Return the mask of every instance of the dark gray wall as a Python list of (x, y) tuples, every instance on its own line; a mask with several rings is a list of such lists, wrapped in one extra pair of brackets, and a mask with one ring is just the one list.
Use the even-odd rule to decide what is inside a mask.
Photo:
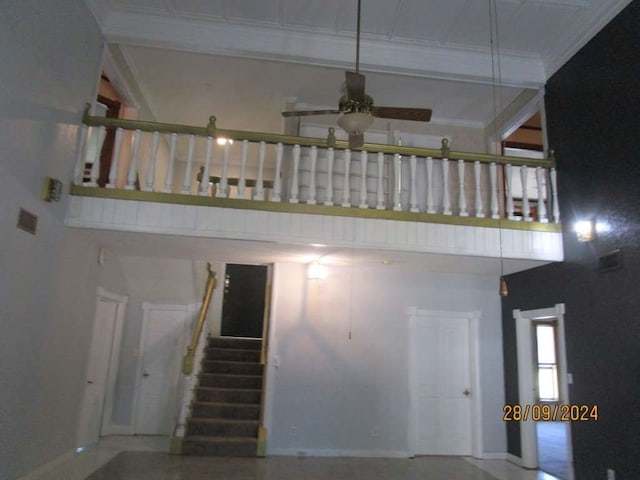
[[(558, 161), (559, 189), (564, 236), (565, 262), (511, 275), (507, 278), (510, 294), (503, 302), (503, 321), (506, 403), (518, 403), (515, 331), (512, 310), (550, 307), (557, 303), (566, 303), (567, 370), (574, 375), (574, 384), (570, 386), (571, 403), (599, 405), (600, 419), (596, 422), (576, 422), (571, 425), (576, 479), (606, 479), (606, 468), (614, 468), (619, 479), (640, 479), (640, 316), (640, 295), (638, 284), (640, 277), (640, 35), (640, 4), (637, 0), (629, 5), (588, 44), (549, 80), (546, 89), (546, 108), (550, 144), (556, 151)], [(600, 234), (592, 243), (579, 243), (571, 229), (574, 222), (586, 217), (609, 224), (610, 232)], [(596, 270), (599, 255), (620, 248), (623, 255), (623, 268), (605, 273)], [(520, 456), (520, 432), (517, 424), (511, 422), (507, 427), (509, 453)]]

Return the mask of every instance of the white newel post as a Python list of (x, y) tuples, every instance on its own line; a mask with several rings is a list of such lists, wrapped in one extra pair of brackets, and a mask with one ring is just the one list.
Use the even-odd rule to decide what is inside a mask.
[(106, 184), (106, 188), (116, 188), (117, 184), (117, 178), (119, 163), (121, 146), (122, 144), (123, 128), (117, 128), (115, 134), (114, 145), (110, 167), (108, 183)]
[(245, 193), (246, 181), (246, 167), (248, 159), (248, 151), (249, 141), (245, 139), (242, 141), (241, 160), (241, 164), (240, 177), (238, 182), (237, 191), (237, 198), (244, 198)]
[(283, 144), (279, 142), (276, 146), (276, 167), (274, 179), (273, 190), (271, 197), (272, 202), (281, 202), (281, 174), (283, 154)]
[(316, 204), (316, 178), (317, 156), (317, 147), (313, 145), (310, 149), (310, 175), (309, 192), (307, 202), (307, 204), (314, 205)]
[(138, 156), (139, 152), (141, 130), (135, 130), (132, 141), (131, 155), (125, 189), (128, 190), (134, 190), (135, 186), (137, 171)]
[(160, 136), (159, 132), (155, 131), (152, 137), (152, 145), (150, 161), (147, 174), (146, 185), (146, 189), (149, 191), (153, 191), (155, 186), (155, 173), (157, 157), (157, 153), (159, 144), (159, 140)]
[(77, 146), (77, 154), (75, 167), (74, 174), (74, 183), (78, 185), (82, 184), (86, 153), (87, 144), (88, 126), (82, 124), (79, 131)]
[(377, 200), (376, 209), (381, 210), (385, 210), (384, 193), (384, 155), (382, 152), (378, 152), (377, 157)]
[(541, 167), (536, 167), (536, 180), (538, 192), (538, 221), (541, 223), (548, 223), (547, 212), (544, 195), (544, 189), (543, 176), (545, 172)]
[(327, 151), (327, 176), (326, 199), (323, 205), (330, 206), (334, 205), (333, 198), (334, 194), (333, 187), (333, 167), (334, 163), (335, 153), (333, 148), (329, 148)]
[(499, 208), (497, 190), (497, 165), (494, 161), (489, 165), (490, 181), (490, 194), (491, 214), (491, 218), (496, 219), (500, 219), (499, 212)]
[(522, 213), (524, 221), (532, 221), (532, 218), (530, 214), (530, 207), (528, 195), (527, 186), (528, 168), (523, 165), (520, 169), (521, 180), (522, 188)]
[(417, 159), (415, 155), (410, 155), (410, 177), (411, 175), (410, 184), (410, 211), (414, 213), (419, 212), (418, 206), (417, 193)]
[(93, 161), (91, 170), (90, 175), (90, 182), (87, 184), (90, 186), (97, 186), (97, 181), (100, 175), (100, 165), (102, 145), (106, 134), (106, 128), (102, 126), (97, 127), (97, 128), (95, 137), (91, 138), (92, 144), (95, 140), (95, 149)]
[(464, 177), (465, 177), (465, 164), (464, 160), (460, 159), (457, 161), (459, 184), (459, 216), (468, 217), (468, 213), (466, 203), (466, 197)]
[(505, 185), (506, 207), (506, 217), (510, 220), (515, 220), (519, 219), (514, 215), (514, 206), (512, 188), (512, 164), (505, 164)]
[[(182, 193), (185, 194), (189, 194), (191, 191), (191, 177), (193, 157), (195, 142), (195, 136), (190, 134), (189, 138), (188, 149), (187, 164), (184, 179)], [(206, 181), (203, 177), (202, 182)], [(208, 179), (206, 179), (206, 180), (208, 184)]]
[(553, 205), (552, 210), (553, 208), (553, 219), (554, 223), (560, 223), (560, 213), (558, 200), (557, 185), (557, 173), (555, 168), (550, 169), (550, 176), (551, 186)]
[(175, 154), (177, 139), (177, 133), (172, 133), (170, 137), (169, 165), (166, 174), (164, 186), (164, 192), (171, 193), (173, 188), (173, 181), (175, 161)]
[(351, 151), (348, 149), (343, 151), (344, 167), (344, 181), (343, 198), (342, 207), (351, 207), (350, 198), (350, 173), (351, 155)]
[(402, 211), (401, 194), (401, 186), (402, 182), (401, 175), (401, 156), (398, 154), (394, 154), (394, 185), (393, 208), (394, 211)]
[(482, 200), (481, 189), (481, 163), (475, 160), (474, 165), (475, 194), (475, 209), (477, 218), (484, 218), (484, 208)]
[(209, 175), (211, 159), (214, 139), (210, 135), (207, 139), (206, 152), (204, 169), (202, 174), (202, 178), (200, 183), (199, 194), (201, 196), (209, 196), (209, 181), (210, 175)]
[(223, 146), (223, 161), (220, 182), (216, 191), (216, 197), (226, 198), (229, 196), (228, 173), (228, 169), (229, 157), (231, 144), (227, 139)]
[(301, 149), (300, 145), (294, 145), (293, 150), (293, 164), (292, 183), (291, 185), (289, 202), (295, 204), (299, 203), (298, 195), (299, 189), (299, 185), (298, 174), (300, 159), (300, 153)]
[(266, 142), (262, 141), (259, 144), (259, 159), (258, 172), (256, 182), (253, 193), (253, 200), (264, 200), (264, 166), (266, 150)]
[(433, 157), (427, 157), (426, 162), (426, 166), (427, 176), (426, 180), (427, 198), (427, 212), (432, 214), (436, 213), (434, 202), (433, 191), (433, 186), (434, 182), (433, 175)]
[(367, 188), (367, 174), (368, 152), (366, 151), (361, 151), (361, 171), (360, 194), (360, 202), (359, 207), (364, 209), (368, 208)]
[(450, 195), (449, 180), (449, 163), (448, 158), (442, 158), (443, 180), (443, 215), (452, 215)]

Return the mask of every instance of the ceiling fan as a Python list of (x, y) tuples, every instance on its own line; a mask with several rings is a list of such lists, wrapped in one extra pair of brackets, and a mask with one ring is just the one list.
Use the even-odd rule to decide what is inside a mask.
[(349, 135), (349, 148), (360, 148), (364, 142), (364, 133), (373, 121), (374, 117), (381, 118), (428, 122), (431, 118), (432, 109), (420, 108), (390, 107), (381, 107), (375, 106), (372, 97), (365, 93), (365, 76), (359, 72), (360, 36), (361, 0), (357, 1), (357, 24), (355, 72), (346, 71), (345, 92), (339, 101), (338, 108), (326, 110), (286, 111), (281, 113), (285, 117), (295, 117), (311, 115), (332, 114), (342, 114), (338, 121), (338, 125), (344, 129)]

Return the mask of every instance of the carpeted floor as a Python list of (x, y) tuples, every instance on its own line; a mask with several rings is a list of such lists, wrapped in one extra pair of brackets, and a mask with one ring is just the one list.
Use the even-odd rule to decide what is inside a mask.
[(537, 422), (538, 451), (539, 469), (553, 475), (560, 480), (568, 480), (568, 456), (566, 434), (567, 425), (562, 422)]

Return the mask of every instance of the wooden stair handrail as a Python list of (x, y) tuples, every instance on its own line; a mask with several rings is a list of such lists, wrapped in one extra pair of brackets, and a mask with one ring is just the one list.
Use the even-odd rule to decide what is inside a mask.
[(183, 358), (182, 367), (182, 371), (184, 375), (190, 375), (193, 371), (194, 368), (195, 354), (201, 335), (213, 292), (217, 283), (216, 272), (211, 269), (211, 263), (207, 262), (207, 268), (208, 274), (203, 301), (200, 311), (197, 324), (192, 339), (190, 346), (187, 348), (187, 352)]

